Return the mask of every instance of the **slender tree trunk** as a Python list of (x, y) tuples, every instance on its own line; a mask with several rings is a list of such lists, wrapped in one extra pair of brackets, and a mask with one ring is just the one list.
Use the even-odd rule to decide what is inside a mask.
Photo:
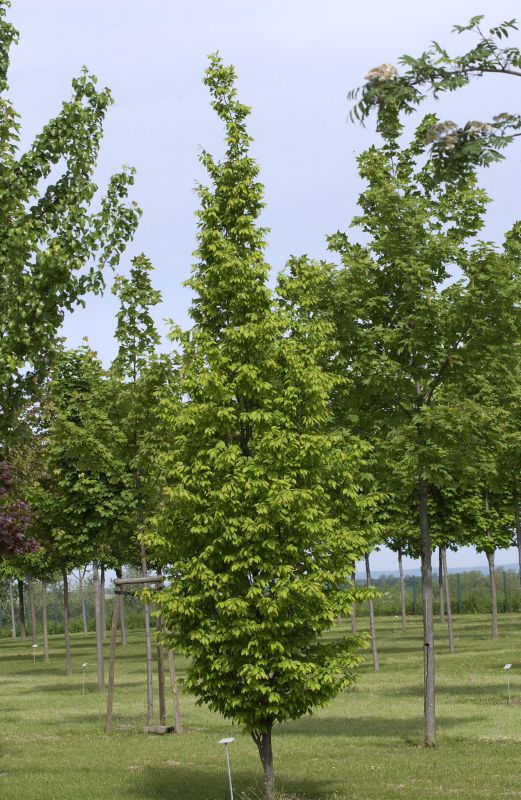
[(439, 602), (439, 606), (440, 622), (443, 624), (445, 621), (444, 596), (443, 588), (443, 571), (442, 556), (441, 547), (439, 547), (438, 576)]
[[(127, 634), (126, 630), (125, 613), (124, 596), (122, 593), (120, 596), (120, 621), (121, 643), (124, 648), (127, 644)], [(121, 579), (123, 574), (121, 567), (115, 570), (117, 578)]]
[[(374, 602), (371, 596), (368, 601), (369, 611), (370, 632), (373, 663), (373, 668), (375, 672), (379, 672), (379, 667), (377, 646), (374, 609)], [(371, 586), (371, 578), (369, 558), (369, 554), (367, 552), (365, 555), (366, 583), (369, 589)]]
[(49, 662), (49, 649), (48, 630), (47, 607), (47, 582), (42, 580), (42, 596), (42, 620), (43, 632), (44, 654), (44, 662)]
[[(357, 621), (356, 612), (356, 604), (354, 601), (351, 612), (351, 626), (352, 634), (355, 635), (358, 633)], [(352, 574), (352, 583), (353, 587), (356, 587), (356, 574), (354, 571)]]
[(101, 606), (101, 623), (103, 638), (104, 641), (106, 637), (106, 590), (105, 569), (105, 565), (101, 563), (100, 572), (100, 584)]
[(428, 486), (425, 479), (420, 478), (418, 487), (419, 495), (420, 540), (421, 560), (423, 619), (423, 650), (424, 672), (424, 744), (429, 747), (434, 746), (436, 737), (435, 696), (433, 603), (432, 568), (432, 546), (428, 516)]
[(252, 736), (258, 748), (264, 774), (264, 800), (273, 800), (274, 792), (274, 777), (273, 764), (272, 741), (272, 723), (267, 724), (267, 730), (262, 733), (253, 732)]
[(516, 538), (518, 553), (519, 575), (520, 583), (521, 581), (521, 523), (520, 516), (519, 497), (516, 490), (514, 497), (514, 510), (515, 524)]
[(169, 650), (168, 655), (168, 660), (172, 694), (174, 721), (174, 729), (176, 734), (181, 734), (183, 730), (178, 689), (175, 665), (174, 651)]
[(72, 675), (72, 660), (71, 653), (70, 630), (69, 622), (70, 618), (69, 597), (68, 580), (67, 569), (63, 564), (62, 568), (63, 588), (63, 600), (64, 622), (65, 652), (66, 650), (66, 675)]
[[(153, 725), (153, 667), (150, 618), (150, 607), (147, 603), (144, 608), (145, 634), (146, 652), (147, 696), (147, 726)], [(146, 550), (143, 544), (141, 547), (142, 569), (143, 578), (147, 576), (147, 567)]]
[(11, 581), (9, 581), (9, 599), (11, 619), (11, 638), (15, 641), (17, 637), (16, 628), (16, 622), (15, 609), (14, 602), (13, 589)]
[(31, 621), (31, 629), (32, 645), (37, 645), (37, 633), (36, 612), (34, 590), (34, 584), (31, 576), (29, 574), (27, 577), (27, 584), (28, 590), (29, 602)]
[(101, 603), (101, 597), (99, 575), (99, 566), (97, 561), (93, 561), (93, 582), (95, 605), (95, 619), (96, 641), (97, 669), (97, 675), (98, 691), (103, 691), (105, 687), (104, 658), (103, 641)]
[(159, 714), (160, 725), (166, 725), (166, 704), (165, 681), (164, 658), (164, 654), (163, 645), (160, 639), (163, 626), (162, 619), (160, 616), (156, 618), (156, 628), (157, 638), (156, 642), (157, 662), (158, 688)]
[(398, 563), (399, 569), (400, 591), (401, 618), (402, 622), (402, 631), (405, 631), (406, 627), (407, 620), (406, 601), (405, 584), (403, 568), (402, 552), (398, 549)]
[(79, 587), (81, 602), (82, 614), (83, 634), (84, 638), (88, 636), (88, 627), (87, 612), (85, 592), (84, 583), (84, 576), (86, 571), (85, 567), (82, 573), (81, 567), (79, 570)]
[(490, 585), (491, 607), (491, 631), (492, 639), (497, 639), (498, 635), (497, 599), (496, 577), (495, 570), (495, 551), (486, 552), (489, 570)]
[(24, 584), (23, 580), (18, 579), (17, 581), (19, 604), (19, 609), (20, 631), (20, 639), (24, 641), (26, 636), (25, 619), (24, 591)]
[(449, 647), (449, 651), (452, 655), (455, 651), (453, 624), (451, 601), (450, 592), (449, 579), (447, 565), (446, 547), (440, 547), (440, 551), (442, 558), (442, 570), (446, 609), (448, 630)]

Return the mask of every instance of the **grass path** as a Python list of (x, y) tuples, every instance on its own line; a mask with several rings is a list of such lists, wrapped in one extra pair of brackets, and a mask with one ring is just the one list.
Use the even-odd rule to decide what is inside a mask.
[[(279, 787), (300, 798), (327, 800), (402, 800), (521, 798), (521, 617), (513, 614), (500, 617), (500, 639), (492, 643), (486, 616), (456, 618), (457, 654), (448, 655), (444, 630), (438, 629), (437, 666), (439, 745), (433, 752), (421, 747), (422, 721), (421, 624), (416, 618), (403, 636), (397, 619), (378, 619), (381, 672), (373, 674), (368, 656), (357, 685), (314, 716), (278, 728), (274, 735), (274, 758)], [(74, 676), (65, 678), (61, 637), (51, 640), (51, 663), (44, 665), (40, 655), (34, 665), (31, 644), (0, 640), (0, 800), (224, 800), (228, 797), (223, 752), (216, 742), (223, 736), (236, 736), (231, 753), (237, 795), (246, 790), (252, 798), (260, 785), (260, 764), (251, 738), (216, 715), (196, 706), (191, 696), (181, 693), (185, 733), (181, 736), (146, 736), (140, 732), (145, 712), (143, 635), (132, 631), (128, 648), (118, 651), (115, 702), (115, 734), (109, 738), (104, 732), (105, 697), (95, 691), (95, 638), (73, 637)], [(511, 661), (512, 704), (507, 703), (505, 677), (501, 667)], [(82, 695), (81, 663), (88, 662), (86, 692)], [(117, 732), (119, 724), (131, 725), (129, 732)], [(179, 658), (180, 676), (187, 665)]]

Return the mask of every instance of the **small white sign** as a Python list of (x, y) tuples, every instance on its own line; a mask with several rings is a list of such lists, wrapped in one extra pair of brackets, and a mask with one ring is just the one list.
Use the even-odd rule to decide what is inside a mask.
[(511, 663), (508, 663), (504, 665), (504, 670), (507, 671), (511, 669), (512, 665)]
[(224, 738), (218, 741), (220, 742), (217, 743), (222, 744), (229, 744), (235, 741), (236, 740), (232, 737), (230, 738)]

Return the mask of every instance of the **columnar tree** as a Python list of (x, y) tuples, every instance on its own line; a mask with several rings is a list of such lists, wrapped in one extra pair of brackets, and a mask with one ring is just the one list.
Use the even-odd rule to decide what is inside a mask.
[(170, 581), (160, 600), (174, 640), (191, 656), (186, 684), (202, 702), (249, 729), (263, 763), (266, 800), (273, 792), (272, 730), (275, 723), (299, 717), (324, 703), (353, 680), (353, 671), (359, 659), (348, 637), (327, 640), (321, 635), (332, 627), (338, 615), (350, 611), (353, 594), (346, 586), (356, 560), (366, 548), (360, 517), (366, 505), (357, 476), (364, 447), (351, 436), (333, 432), (329, 399), (333, 380), (319, 364), (330, 347), (331, 328), (315, 319), (309, 299), (295, 310), (291, 299), (276, 305), (267, 284), (269, 268), (264, 259), (265, 232), (256, 222), (263, 205), (257, 165), (249, 153), (250, 138), (245, 127), (249, 109), (237, 100), (234, 70), (212, 55), (205, 79), (215, 109), (226, 130), (226, 153), (220, 162), (204, 151), (201, 158), (212, 185), (199, 187), (200, 202), (197, 262), (189, 283), (193, 291), (192, 330), (180, 336), (179, 370), (182, 404), (167, 397), (163, 402), (163, 414), (174, 435), (174, 446), (164, 459), (167, 483), (163, 507), (154, 532), (146, 538), (162, 563), (170, 563)]
[[(398, 493), (412, 491), (416, 497), (423, 586), (425, 706), (425, 743), (430, 746), (435, 742), (433, 621), (432, 616), (432, 546), (428, 505), (431, 488), (453, 480), (455, 471), (464, 469), (466, 452), (455, 444), (462, 430), (475, 427), (481, 402), (486, 402), (489, 377), (512, 371), (511, 347), (519, 337), (519, 224), (507, 236), (502, 250), (474, 239), (482, 228), (487, 196), (477, 185), (472, 152), (457, 167), (443, 153), (437, 158), (425, 158), (436, 119), (428, 115), (418, 128), (409, 147), (402, 146), (399, 107), (380, 107), (378, 128), (384, 139), (381, 147), (372, 147), (359, 158), (360, 173), (368, 185), (360, 197), (361, 214), (352, 222), (363, 234), (367, 244), (357, 244), (341, 231), (329, 239), (331, 249), (341, 256), (343, 266), (332, 285), (331, 302), (334, 306), (341, 349), (339, 359), (350, 378), (347, 405), (368, 437), (374, 436), (386, 462), (394, 465), (388, 476), (389, 490)], [(452, 440), (451, 465), (446, 464), (446, 450), (436, 446), (443, 435)], [(444, 399), (443, 391), (447, 384), (455, 388), (449, 404)]]
[[(157, 468), (158, 455), (168, 440), (168, 431), (159, 431), (160, 419), (158, 414), (156, 393), (171, 377), (171, 363), (168, 356), (155, 354), (160, 338), (151, 315), (151, 309), (161, 301), (161, 293), (153, 288), (150, 275), (153, 267), (143, 254), (133, 259), (129, 277), (117, 276), (113, 290), (120, 302), (115, 337), (119, 345), (117, 355), (110, 370), (117, 384), (116, 394), (117, 398), (116, 412), (123, 439), (120, 455), (125, 464), (133, 494), (134, 514), (131, 519), (126, 541), (127, 551), (126, 563), (140, 561), (142, 574), (146, 576), (148, 571), (147, 554), (143, 542), (138, 540), (150, 515), (157, 510), (161, 481)], [(147, 725), (153, 724), (152, 649), (150, 605), (145, 603), (145, 635), (147, 658)]]

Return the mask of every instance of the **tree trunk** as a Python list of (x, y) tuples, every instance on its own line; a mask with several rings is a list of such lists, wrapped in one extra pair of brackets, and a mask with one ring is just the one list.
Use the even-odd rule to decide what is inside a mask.
[(445, 620), (444, 597), (443, 587), (444, 589), (443, 580), (443, 571), (442, 556), (441, 547), (439, 547), (438, 576), (439, 603), (440, 623), (444, 624)]
[(15, 609), (14, 602), (13, 589), (11, 581), (9, 581), (9, 599), (11, 619), (11, 638), (16, 640), (17, 636), (16, 629), (16, 624)]
[(99, 566), (97, 561), (93, 561), (93, 582), (95, 605), (95, 619), (96, 641), (97, 675), (98, 691), (103, 691), (105, 687), (104, 658), (102, 625), (101, 618), (101, 597), (99, 575)]
[(405, 582), (404, 578), (403, 567), (402, 555), (401, 550), (398, 550), (398, 563), (399, 569), (400, 591), (401, 618), (402, 622), (402, 631), (405, 631), (406, 627), (407, 618), (406, 605)]
[(104, 641), (106, 637), (106, 591), (105, 570), (105, 566), (102, 564), (100, 568), (100, 585), (101, 607), (101, 623), (103, 639)]
[(178, 689), (175, 665), (174, 652), (169, 649), (168, 656), (168, 660), (172, 694), (174, 721), (174, 729), (176, 734), (182, 734), (182, 722), (180, 706)]
[(497, 639), (498, 635), (497, 601), (496, 577), (495, 572), (495, 551), (486, 552), (489, 570), (490, 585), (491, 605), (491, 631), (492, 639)]
[(79, 572), (79, 587), (81, 602), (82, 614), (83, 634), (84, 638), (88, 636), (88, 627), (87, 612), (85, 592), (84, 585), (84, 576), (86, 571), (86, 567), (82, 572), (80, 567)]
[(36, 612), (34, 590), (34, 586), (32, 578), (29, 574), (27, 580), (28, 591), (30, 612), (31, 620), (31, 629), (32, 645), (37, 645), (37, 633)]
[[(373, 663), (373, 668), (375, 672), (379, 671), (378, 653), (377, 648), (374, 609), (374, 602), (371, 596), (368, 601), (369, 611), (370, 632)], [(369, 559), (369, 554), (365, 553), (365, 559), (366, 579), (367, 587), (371, 588), (371, 577)]]
[[(355, 635), (359, 632), (358, 631), (356, 613), (356, 604), (354, 601), (351, 612), (351, 626), (352, 634)], [(352, 574), (352, 581), (353, 587), (356, 587), (356, 574), (354, 571)]]
[(514, 509), (515, 523), (516, 539), (518, 551), (519, 577), (521, 583), (521, 526), (520, 515), (519, 498), (517, 492), (514, 495)]
[(48, 630), (47, 607), (47, 582), (42, 580), (42, 620), (43, 632), (44, 654), (44, 662), (49, 662), (49, 651)]
[(160, 639), (163, 626), (162, 619), (159, 615), (156, 619), (156, 631), (157, 637), (156, 642), (157, 664), (158, 686), (159, 716), (160, 725), (166, 725), (166, 705), (165, 682), (164, 657), (163, 645)]
[(424, 673), (424, 744), (429, 747), (434, 746), (436, 737), (435, 702), (434, 644), (433, 606), (432, 567), (432, 546), (428, 516), (428, 486), (425, 479), (420, 478), (418, 487), (419, 503), (421, 569), (422, 581), (423, 651)]
[(272, 742), (272, 723), (267, 723), (267, 727), (266, 731), (261, 733), (255, 732), (251, 735), (257, 745), (264, 773), (264, 800), (273, 800), (274, 792), (274, 776), (273, 765)]
[[(120, 596), (120, 621), (121, 643), (124, 648), (127, 644), (127, 638), (125, 618), (125, 613), (124, 596), (122, 593)], [(123, 575), (121, 567), (115, 570), (117, 578), (121, 579)]]
[(446, 547), (440, 547), (440, 551), (442, 558), (442, 570), (446, 609), (448, 629), (449, 651), (452, 655), (455, 651), (454, 635), (453, 626), (452, 611), (450, 593), (449, 579), (447, 565)]
[(71, 651), (70, 632), (69, 621), (70, 617), (68, 581), (67, 570), (65, 566), (62, 566), (63, 590), (64, 629), (66, 660), (66, 673), (68, 676), (72, 675), (72, 662)]
[[(147, 603), (144, 608), (145, 633), (146, 653), (147, 696), (147, 726), (153, 725), (153, 670), (152, 649), (151, 636), (150, 613), (150, 607)], [(143, 578), (147, 576), (147, 569), (146, 550), (143, 544), (141, 547), (142, 569)]]
[(20, 631), (20, 639), (25, 640), (26, 633), (25, 624), (25, 616), (24, 593), (24, 584), (23, 580), (18, 579), (17, 582), (19, 602), (19, 609)]

